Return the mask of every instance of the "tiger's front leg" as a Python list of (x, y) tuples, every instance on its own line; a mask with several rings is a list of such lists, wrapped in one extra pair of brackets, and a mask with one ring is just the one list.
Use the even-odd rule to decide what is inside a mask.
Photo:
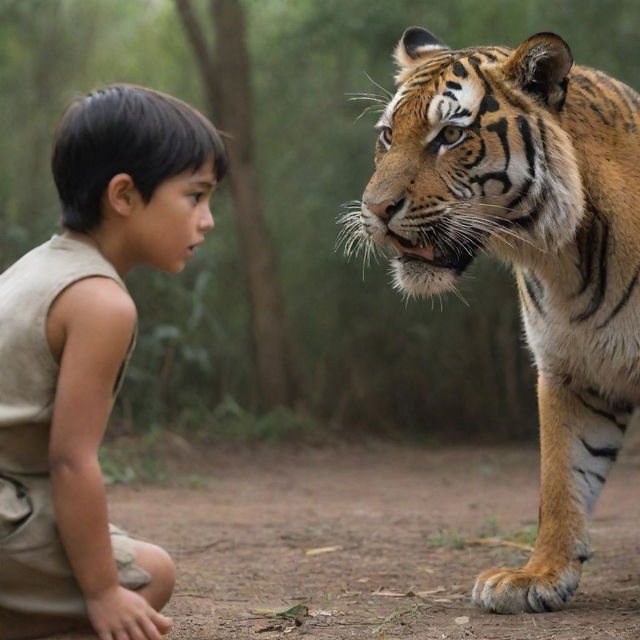
[(500, 613), (545, 612), (559, 609), (576, 590), (581, 574), (581, 566), (589, 557), (588, 519), (620, 447), (626, 423), (613, 409), (605, 410), (588, 394), (575, 393), (565, 386), (557, 385), (539, 376), (538, 391), (541, 428), (541, 489), (538, 536), (535, 550), (526, 565), (520, 569), (492, 569), (479, 574), (473, 590), (473, 599), (476, 604), (489, 611)]

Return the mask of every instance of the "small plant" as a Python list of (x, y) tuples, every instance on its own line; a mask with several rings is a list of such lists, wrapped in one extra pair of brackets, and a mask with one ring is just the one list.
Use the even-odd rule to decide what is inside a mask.
[(536, 524), (532, 524), (505, 535), (505, 539), (515, 542), (531, 546), (534, 546), (537, 538), (538, 528)]
[(421, 604), (417, 604), (409, 608), (397, 608), (388, 616), (384, 619), (382, 623), (371, 632), (371, 635), (379, 635), (385, 633), (388, 626), (395, 623), (399, 623), (403, 625), (411, 624), (412, 620), (408, 622), (404, 619), (408, 616), (412, 616), (417, 617), (425, 610), (426, 606)]
[(496, 517), (492, 515), (485, 517), (485, 525), (481, 531), (478, 537), (495, 537), (500, 535), (500, 528)]
[(283, 406), (277, 407), (268, 413), (261, 415), (252, 412), (244, 408), (231, 396), (227, 396), (212, 414), (215, 422), (211, 430), (218, 437), (245, 442), (257, 441), (272, 442), (285, 442), (292, 437), (297, 441), (318, 431), (318, 427), (316, 423), (310, 416)]
[(450, 530), (430, 534), (427, 538), (427, 545), (431, 547), (443, 547), (455, 549), (463, 549), (465, 546), (465, 539), (458, 530), (451, 531)]
[(156, 445), (161, 435), (161, 431), (157, 429), (152, 429), (143, 436), (135, 439), (120, 439), (114, 442), (107, 442), (101, 447), (99, 457), (105, 484), (130, 484), (138, 482), (156, 484), (161, 484), (167, 482), (167, 473), (164, 461), (156, 450)]

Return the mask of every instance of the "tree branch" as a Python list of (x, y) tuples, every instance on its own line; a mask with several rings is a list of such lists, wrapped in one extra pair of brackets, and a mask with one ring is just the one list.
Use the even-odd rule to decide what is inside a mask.
[(188, 41), (192, 48), (202, 76), (211, 118), (217, 121), (220, 108), (220, 93), (218, 76), (215, 62), (209, 51), (204, 33), (197, 20), (190, 0), (175, 0), (175, 5), (182, 22)]

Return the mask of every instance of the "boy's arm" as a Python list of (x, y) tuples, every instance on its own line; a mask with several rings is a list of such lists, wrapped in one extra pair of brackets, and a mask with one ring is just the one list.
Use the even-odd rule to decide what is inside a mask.
[(110, 540), (105, 490), (98, 460), (98, 451), (112, 406), (114, 385), (131, 341), (136, 320), (135, 306), (129, 296), (112, 279), (96, 277), (82, 280), (72, 285), (59, 296), (52, 306), (46, 328), (62, 329), (64, 340), (51, 429), (49, 457), (54, 506), (60, 535), (76, 578), (87, 601), (90, 617), (97, 631), (110, 634), (114, 625), (125, 627), (125, 618), (132, 619), (131, 625), (140, 625), (148, 638), (160, 637), (156, 630), (150, 628), (152, 616), (141, 597), (119, 587), (117, 571)]

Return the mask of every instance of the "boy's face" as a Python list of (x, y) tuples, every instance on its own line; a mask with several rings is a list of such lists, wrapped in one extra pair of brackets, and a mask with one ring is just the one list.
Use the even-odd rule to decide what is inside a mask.
[(187, 171), (164, 180), (156, 188), (148, 203), (141, 202), (132, 216), (133, 232), (130, 237), (139, 262), (168, 273), (176, 273), (182, 270), (187, 262), (194, 254), (195, 248), (203, 242), (206, 232), (213, 228), (214, 223), (209, 204), (210, 197), (216, 185), (216, 180), (212, 160), (208, 162), (194, 172)]

